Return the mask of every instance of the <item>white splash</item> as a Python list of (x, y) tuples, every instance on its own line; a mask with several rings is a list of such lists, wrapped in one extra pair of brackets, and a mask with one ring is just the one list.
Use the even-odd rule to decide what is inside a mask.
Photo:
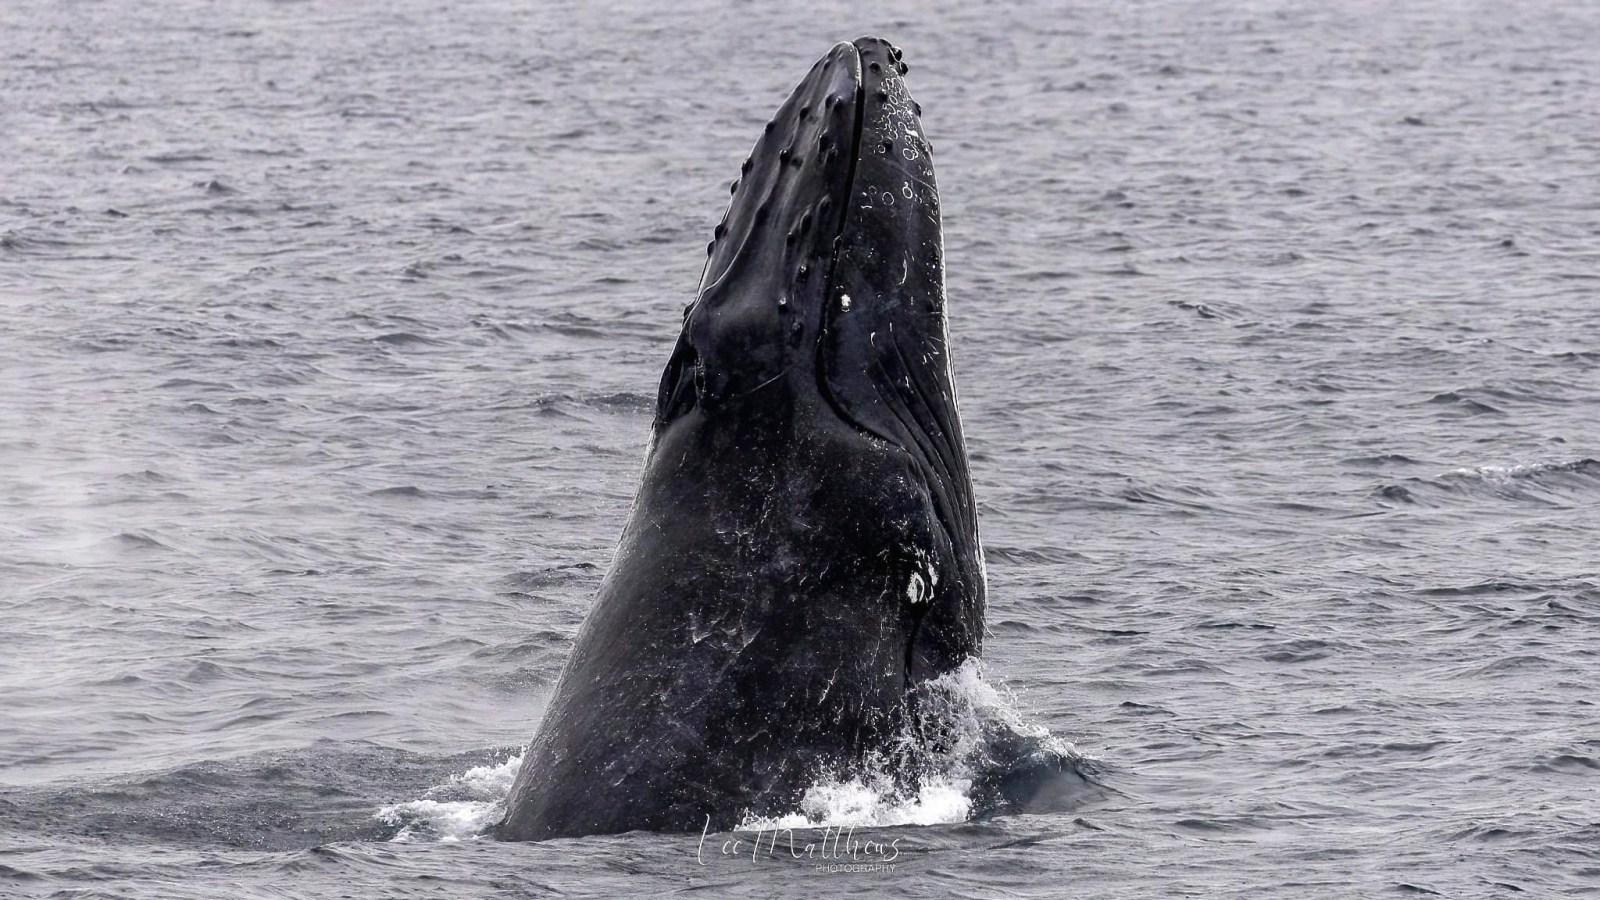
[(801, 800), (799, 812), (776, 817), (746, 816), (737, 830), (768, 830), (778, 828), (870, 827), (949, 824), (966, 821), (971, 814), (970, 779), (926, 778), (914, 795), (904, 796), (887, 776), (873, 775), (845, 780), (825, 779), (810, 787)]
[[(511, 788), (523, 757), (519, 752), (500, 763), (475, 767), (451, 777), (447, 783), (431, 789), (420, 799), (386, 806), (375, 812), (375, 819), (400, 829), (390, 841), (403, 843), (416, 840), (451, 842), (476, 839), (504, 813), (503, 803)], [(463, 797), (468, 799), (437, 799), (441, 797)]]
[[(1025, 720), (1012, 693), (985, 680), (980, 661), (968, 660), (961, 667), (923, 686), (920, 699), (927, 718), (934, 723), (923, 736), (905, 734), (898, 745), (853, 774), (820, 777), (805, 791), (795, 811), (774, 817), (747, 815), (737, 829), (918, 826), (961, 823), (972, 817), (974, 781), (1003, 764), (995, 755), (995, 748), (1021, 739), (1045, 752), (1067, 760), (1083, 758), (1071, 743), (1053, 736), (1043, 727)], [(393, 842), (475, 840), (503, 815), (505, 802), (524, 757), (520, 752), (500, 762), (472, 768), (427, 791), (421, 799), (381, 807), (374, 817), (397, 830)], [(902, 774), (909, 763), (916, 770), (915, 787), (909, 787)]]
[(845, 777), (827, 776), (819, 779), (804, 793), (795, 812), (773, 817), (747, 815), (737, 830), (954, 824), (968, 820), (973, 812), (972, 788), (975, 780), (998, 764), (990, 755), (998, 734), (1034, 741), (1042, 750), (1070, 760), (1081, 756), (1071, 743), (1053, 736), (1044, 727), (1025, 721), (1012, 694), (985, 681), (980, 661), (970, 659), (958, 669), (923, 686), (923, 707), (937, 722), (937, 751), (909, 734), (893, 756), (902, 761), (912, 759), (919, 772), (914, 791), (890, 773), (896, 767), (885, 758), (868, 765), (866, 772)]
[(1503, 484), (1513, 480), (1527, 478), (1550, 472), (1584, 472), (1587, 466), (1593, 465), (1593, 461), (1586, 459), (1558, 462), (1540, 462), (1502, 466), (1491, 465), (1459, 468), (1451, 471), (1451, 475), (1479, 478), (1494, 483)]
[(1074, 758), (1082, 756), (1072, 743), (1053, 735), (1043, 726), (1024, 719), (1015, 696), (1008, 687), (997, 687), (984, 678), (981, 660), (969, 659), (955, 670), (929, 683), (925, 688), (935, 700), (943, 705), (942, 717), (952, 729), (957, 742), (948, 755), (965, 758), (982, 751), (987, 744), (986, 737), (999, 729), (1020, 737), (1038, 739), (1043, 748), (1064, 757)]

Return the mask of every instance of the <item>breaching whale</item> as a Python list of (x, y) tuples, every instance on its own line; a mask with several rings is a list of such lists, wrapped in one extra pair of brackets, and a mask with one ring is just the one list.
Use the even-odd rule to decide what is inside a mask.
[(848, 774), (915, 724), (917, 688), (980, 652), (985, 602), (985, 576), (949, 353), (940, 210), (930, 154), (899, 50), (879, 38), (837, 44), (816, 63), (766, 127), (745, 163), (661, 382), (642, 484), (616, 553), (518, 773), (497, 837), (530, 840), (634, 830), (689, 831), (732, 828), (744, 816), (788, 813), (818, 776)]

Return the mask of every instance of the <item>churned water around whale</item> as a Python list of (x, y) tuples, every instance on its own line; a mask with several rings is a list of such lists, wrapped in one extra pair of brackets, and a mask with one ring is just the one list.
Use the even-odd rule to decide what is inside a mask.
[[(153, 897), (618, 895), (704, 887), (720, 894), (1095, 895), (1577, 894), (1600, 879), (1595, 680), (1600, 581), (1591, 548), (1600, 516), (1600, 348), (1595, 337), (1596, 221), (1600, 18), (1589, 6), (1156, 3), (907, 7), (882, 12), (479, 4), (447, 14), (420, 4), (11, 5), (1, 35), (0, 205), (0, 895)], [(1053, 799), (1054, 811), (961, 821), (960, 790), (883, 802), (868, 784), (826, 784), (796, 816), (857, 824), (853, 841), (898, 842), (895, 872), (830, 872), (787, 851), (729, 855), (697, 836), (636, 834), (519, 846), (471, 839), (498, 798), (606, 565), (638, 479), (655, 387), (732, 174), (766, 116), (822, 47), (874, 31), (903, 46), (939, 167), (956, 366), (991, 586), (985, 674), (952, 687), (971, 704), (973, 728), (1041, 729), (1092, 759), (1099, 789)]]

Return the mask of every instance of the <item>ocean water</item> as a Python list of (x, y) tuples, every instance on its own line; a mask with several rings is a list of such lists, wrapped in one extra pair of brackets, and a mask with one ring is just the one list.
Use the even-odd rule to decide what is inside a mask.
[[(0, 10), (0, 897), (100, 898), (715, 896), (1111, 897), (1594, 896), (1600, 887), (1600, 368), (1600, 9), (1586, 2), (1113, 2), (980, 4), (518, 3), (8, 0)], [(957, 685), (975, 719), (1054, 742), (1081, 760), (1085, 783), (1037, 812), (974, 817), (959, 777), (898, 799), (860, 782), (823, 783), (792, 816), (728, 836), (630, 834), (516, 846), (481, 839), (606, 565), (640, 473), (655, 387), (740, 160), (786, 92), (831, 43), (869, 32), (903, 47), (942, 185), (955, 361), (991, 580), (986, 661)]]

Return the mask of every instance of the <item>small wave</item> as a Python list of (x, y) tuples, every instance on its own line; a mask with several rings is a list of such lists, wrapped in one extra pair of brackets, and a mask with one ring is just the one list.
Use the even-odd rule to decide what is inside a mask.
[(1532, 767), (1535, 772), (1587, 776), (1600, 770), (1600, 759), (1576, 753), (1565, 752), (1557, 754), (1541, 761)]
[(1456, 469), (1440, 477), (1436, 482), (1447, 489), (1469, 494), (1485, 494), (1506, 499), (1548, 502), (1564, 495), (1600, 488), (1600, 461), (1585, 458), (1566, 462), (1537, 463), (1506, 466), (1484, 466)]
[(628, 410), (643, 411), (652, 411), (656, 403), (656, 398), (632, 392), (620, 392), (612, 394), (592, 395), (582, 398), (589, 404), (598, 407), (610, 407)]
[(598, 565), (588, 562), (578, 562), (543, 568), (539, 570), (514, 573), (501, 579), (502, 583), (516, 590), (526, 590), (595, 579), (602, 573)]
[(1550, 354), (1552, 358), (1564, 361), (1591, 363), (1600, 362), (1600, 351), (1583, 350), (1567, 351)]
[(429, 492), (419, 486), (411, 485), (402, 485), (372, 490), (368, 492), (368, 496), (376, 498), (421, 498), (430, 496)]
[(614, 339), (614, 328), (608, 323), (600, 319), (568, 311), (552, 314), (547, 320), (537, 323), (537, 328), (566, 336), (585, 337), (596, 337), (606, 339)]
[(420, 799), (384, 806), (373, 817), (386, 825), (398, 829), (390, 842), (435, 841), (454, 842), (479, 838), (504, 813), (504, 801), (511, 788), (524, 757), (518, 752), (501, 762), (474, 767), (431, 789)]
[[(1125, 502), (1142, 504), (1147, 503), (1174, 507), (1184, 510), (1199, 512), (1209, 512), (1214, 508), (1206, 503), (1181, 499), (1151, 488), (1144, 488), (1129, 486), (1120, 492), (1121, 497)], [(1173, 491), (1202, 495), (1200, 491), (1178, 487)]]
[(1538, 463), (1508, 466), (1486, 466), (1456, 469), (1448, 475), (1475, 478), (1494, 483), (1509, 483), (1517, 480), (1538, 478), (1545, 475), (1560, 475), (1571, 473), (1591, 479), (1600, 480), (1600, 462), (1590, 458), (1556, 463)]
[(1421, 596), (1438, 597), (1471, 597), (1487, 595), (1496, 595), (1508, 593), (1533, 592), (1544, 590), (1543, 586), (1537, 584), (1500, 580), (1491, 580), (1462, 586), (1435, 587), (1419, 588), (1414, 592)]
[(1549, 505), (1600, 489), (1600, 461), (1590, 458), (1576, 460), (1503, 466), (1466, 467), (1453, 470), (1433, 478), (1412, 477), (1374, 487), (1369, 496), (1378, 501), (1405, 504), (1435, 504), (1455, 498), (1488, 498), (1536, 503)]
[(1455, 391), (1447, 391), (1435, 395), (1425, 402), (1430, 404), (1443, 405), (1462, 412), (1467, 415), (1500, 415), (1504, 412), (1498, 408)]
[(1284, 663), (1298, 663), (1319, 660), (1334, 655), (1338, 648), (1337, 644), (1317, 639), (1302, 639), (1282, 643), (1263, 656), (1266, 661)]
[(145, 551), (170, 549), (163, 543), (150, 536), (134, 532), (123, 532), (104, 539), (99, 543), (100, 547), (110, 550)]
[(145, 161), (165, 165), (212, 161), (212, 157), (198, 152), (175, 151), (171, 152), (154, 154), (143, 157)]
[(1019, 564), (1026, 565), (1063, 564), (1081, 561), (1087, 559), (1082, 553), (1058, 547), (1025, 548), (986, 544), (983, 549), (986, 562), (992, 564)]
[(1415, 504), (1419, 502), (1415, 494), (1403, 485), (1396, 484), (1382, 485), (1370, 493), (1371, 497), (1378, 500), (1406, 504)]
[(1223, 318), (1225, 314), (1214, 307), (1202, 302), (1195, 302), (1179, 300), (1169, 300), (1168, 304), (1178, 309), (1188, 311), (1203, 319), (1214, 319)]
[(375, 342), (395, 346), (424, 345), (439, 345), (441, 341), (411, 332), (400, 331), (382, 334), (370, 339)]
[(0, 235), (0, 249), (21, 252), (29, 252), (43, 250), (52, 250), (72, 246), (70, 242), (33, 235), (28, 235), (13, 231), (8, 231)]
[(1421, 461), (1401, 454), (1388, 453), (1375, 455), (1350, 457), (1340, 461), (1344, 464), (1364, 468), (1377, 468), (1387, 466), (1404, 466), (1421, 464)]

